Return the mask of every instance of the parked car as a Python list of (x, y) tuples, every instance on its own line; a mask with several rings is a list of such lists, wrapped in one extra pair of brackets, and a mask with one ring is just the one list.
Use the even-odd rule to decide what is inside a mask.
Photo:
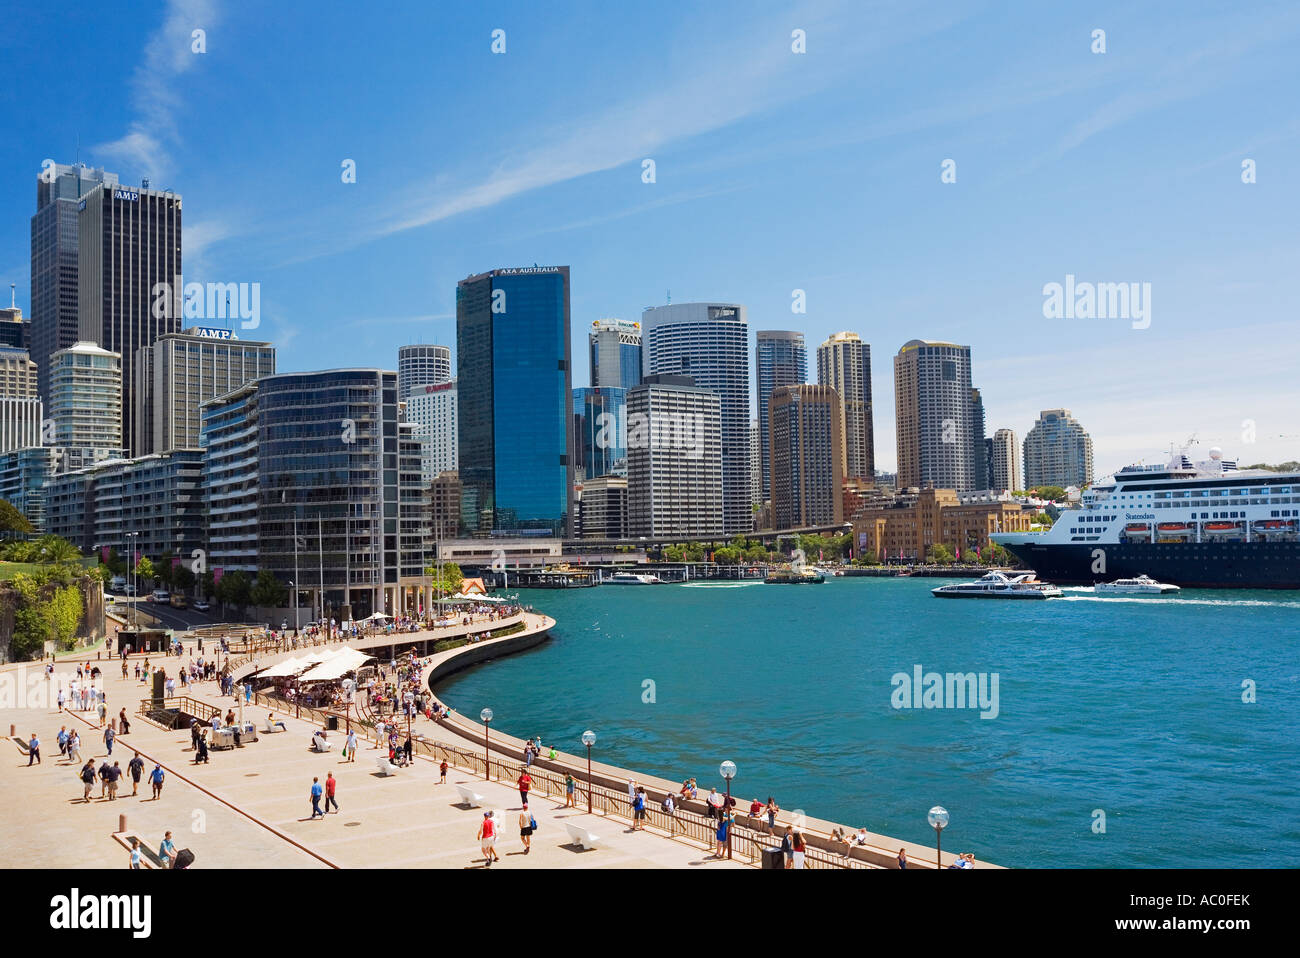
[(171, 594), (169, 602), (172, 608), (184, 609), (188, 607), (188, 602), (187, 597), (182, 593), (179, 592)]
[(196, 611), (205, 612), (210, 611), (210, 604), (205, 600), (200, 599), (193, 603), (193, 607)]

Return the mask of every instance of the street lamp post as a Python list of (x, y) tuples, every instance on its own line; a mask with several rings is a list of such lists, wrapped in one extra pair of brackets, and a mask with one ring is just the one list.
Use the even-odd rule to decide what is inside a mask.
[(485, 728), (485, 780), (490, 780), (490, 756), (489, 731), (490, 723), (494, 714), (491, 708), (483, 708), (480, 714), (480, 717), (484, 724)]
[(596, 741), (596, 735), (592, 730), (587, 730), (582, 734), (581, 739), (587, 750), (588, 766), (588, 813), (592, 814), (592, 769), (591, 750)]
[[(731, 804), (731, 782), (737, 773), (737, 767), (734, 762), (728, 760), (721, 763), (719, 771), (726, 782), (726, 798), (724, 808), (724, 814), (730, 816)], [(734, 825), (734, 820), (728, 825), (727, 834), (727, 858), (732, 859), (732, 829)]]
[(927, 817), (929, 824), (936, 830), (936, 842), (937, 848), (936, 869), (941, 868), (941, 834), (943, 829), (948, 826), (950, 818), (948, 811), (942, 806), (936, 805), (929, 812)]

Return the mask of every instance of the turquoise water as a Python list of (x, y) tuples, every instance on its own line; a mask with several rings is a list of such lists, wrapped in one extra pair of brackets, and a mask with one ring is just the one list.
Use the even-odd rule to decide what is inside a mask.
[[(1186, 591), (1177, 598), (1100, 598), (1087, 589), (1067, 589), (1065, 598), (1041, 602), (932, 599), (928, 590), (944, 580), (841, 578), (816, 587), (699, 584), (522, 592), (522, 598), (559, 621), (545, 645), (454, 676), (438, 687), (443, 700), (469, 716), (490, 705), (498, 728), (520, 737), (536, 736), (576, 754), (585, 727), (598, 732), (597, 758), (674, 780), (695, 775), (704, 788), (718, 782), (717, 764), (730, 758), (740, 769), (733, 789), (745, 798), (775, 796), (780, 806), (912, 841), (932, 843), (925, 812), (940, 803), (952, 814), (943, 845), (1001, 864), (1025, 867), (1225, 867), (1300, 866), (1300, 593)], [(998, 673), (998, 717), (981, 720), (979, 709), (894, 709), (892, 676), (919, 664), (927, 671)], [(1256, 704), (1243, 704), (1243, 679), (1256, 683)], [(1105, 833), (1093, 833), (1097, 809), (1105, 813)]]

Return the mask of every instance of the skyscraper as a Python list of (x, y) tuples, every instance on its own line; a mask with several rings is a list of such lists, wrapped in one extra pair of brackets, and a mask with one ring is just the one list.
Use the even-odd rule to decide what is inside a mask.
[(1093, 480), (1093, 445), (1090, 435), (1073, 416), (1070, 410), (1061, 408), (1042, 411), (1038, 420), (1024, 439), (1025, 479), (1026, 488), (1035, 488), (1041, 486), (1082, 487)]
[(53, 427), (53, 444), (63, 451), (62, 470), (77, 470), (107, 459), (122, 457), (125, 452), (122, 441), (122, 362), (119, 354), (101, 348), (90, 342), (77, 342), (73, 346), (55, 352), (51, 357), (49, 414)]
[(763, 500), (771, 497), (770, 454), (771, 448), (768, 411), (772, 394), (778, 388), (807, 382), (807, 355), (803, 332), (798, 331), (756, 330), (755, 370), (760, 446), (761, 492)]
[(991, 488), (995, 490), (1022, 490), (1021, 480), (1019, 448), (1014, 431), (1008, 428), (1001, 428), (996, 430), (991, 440), (992, 446), (992, 465)]
[(628, 535), (681, 541), (717, 536), (723, 533), (724, 476), (721, 449), (721, 398), (713, 391), (696, 387), (688, 376), (649, 374), (628, 393), (628, 476), (627, 493)]
[[(894, 359), (898, 473), (897, 484), (899, 489), (929, 485), (959, 492), (975, 491), (980, 471), (977, 459), (982, 460), (982, 414), (978, 423), (971, 382), (970, 347), (950, 343), (912, 340), (902, 347)], [(981, 441), (980, 456), (976, 455), (976, 431)]]
[(573, 477), (569, 266), (497, 269), (462, 280), (457, 287), (457, 351), (459, 406), (459, 468), (462, 485), (462, 519), (467, 532), (483, 536), (498, 532), (571, 536)]
[(590, 375), (592, 387), (629, 389), (640, 382), (642, 374), (642, 343), (641, 324), (617, 319), (603, 319), (592, 322), (592, 330), (588, 334), (590, 357)]
[(451, 352), (449, 346), (437, 345), (412, 344), (399, 347), (398, 356), (398, 400), (406, 400), (420, 387), (441, 385), (451, 381)]
[(416, 435), (421, 445), (421, 479), (427, 484), (442, 472), (455, 471), (458, 467), (458, 393), (456, 380), (443, 383), (414, 386), (406, 402), (405, 419), (417, 426)]
[(276, 372), (276, 349), (266, 342), (239, 339), (225, 328), (194, 327), (182, 333), (167, 333), (139, 350), (136, 360), (135, 408), (131, 410), (139, 455), (165, 452), (177, 448), (198, 448), (201, 429), (200, 404)]
[(971, 454), (975, 468), (973, 490), (987, 490), (990, 485), (989, 467), (990, 468), (988, 451), (985, 440), (985, 416), (980, 389), (971, 387)]
[(153, 344), (160, 335), (180, 331), (180, 280), (182, 273), (182, 200), (179, 194), (145, 188), (125, 188), (105, 182), (95, 185), (80, 200), (77, 231), (78, 340), (95, 343), (122, 356), (122, 446), (134, 455), (141, 446), (135, 431), (136, 381), (134, 371), (139, 348)]
[(844, 416), (842, 402), (836, 391), (828, 386), (804, 385), (778, 387), (771, 396), (770, 414), (771, 430), (771, 495), (773, 528), (779, 530), (842, 522), (844, 518), (842, 486), (845, 476)]
[(11, 284), (11, 304), (7, 307), (0, 308), (0, 347), (10, 347), (31, 351), (31, 323), (23, 318), (21, 307), (17, 306), (15, 297), (14, 284)]
[(0, 346), (0, 453), (40, 445), (41, 437), (42, 404), (37, 392), (37, 367), (25, 349)]
[(750, 490), (748, 326), (743, 305), (717, 303), (683, 303), (645, 309), (642, 319), (644, 373), (690, 376), (697, 387), (715, 392), (720, 398), (722, 466), (723, 534), (745, 534), (753, 529)]
[(837, 332), (817, 348), (818, 384), (836, 389), (844, 404), (847, 477), (873, 481), (875, 470), (871, 359), (870, 347), (855, 332)]
[(78, 341), (78, 212), (81, 199), (98, 185), (117, 186), (118, 175), (78, 164), (74, 166), (55, 164), (44, 168), (37, 176), (37, 210), (31, 219), (31, 353), (38, 366), (38, 389), (42, 398), (49, 402), (49, 360), (54, 352), (71, 346)]
[(606, 475), (627, 475), (626, 420), (626, 389), (615, 387), (579, 387), (573, 391), (575, 435), (574, 444), (575, 476), (580, 476), (582, 481)]

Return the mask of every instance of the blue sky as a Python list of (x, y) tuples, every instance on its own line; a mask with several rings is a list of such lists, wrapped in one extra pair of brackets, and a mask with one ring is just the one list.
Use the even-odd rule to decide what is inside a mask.
[[(128, 15), (88, 4), (28, 5), (5, 19), (0, 110), (7, 147), (0, 156), (0, 284), (14, 283), (28, 313), (29, 225), (41, 161), (83, 161), (185, 196), (185, 281), (260, 282), (263, 337), (279, 343), (281, 370), (394, 364), (402, 342), (454, 342), (455, 281), (497, 265), (570, 264), (575, 345), (593, 318), (631, 317), (666, 299), (744, 302), (753, 328), (804, 329), (811, 350), (834, 330), (854, 329), (872, 344), (878, 465), (894, 468), (892, 355), (911, 337), (970, 343), (990, 430), (1009, 425), (1022, 439), (1040, 409), (1069, 406), (1094, 436), (1099, 474), (1196, 436), (1246, 461), (1300, 458), (1300, 391), (1296, 339), (1300, 149), (1296, 55), (1300, 12), (1293, 4), (1123, 3), (585, 3), (227, 4), (214, 0), (133, 4)], [(1151, 283), (1151, 326), (1135, 330), (1128, 319), (1044, 319), (1043, 287), (1070, 274), (1082, 281)], [(576, 348), (574, 385), (587, 382), (585, 350)], [(791, 314), (792, 289), (806, 290), (807, 314)], [(194, 28), (206, 30), (207, 53), (190, 52)], [(1242, 160), (1256, 161), (1257, 183), (1241, 183)], [(806, 54), (791, 52), (792, 30), (806, 31)], [(343, 160), (356, 161), (357, 183), (341, 183)], [(655, 159), (656, 183), (642, 183), (642, 159)], [(1106, 53), (1092, 53), (1092, 30), (1106, 30)], [(943, 160), (956, 161), (956, 183), (940, 182)], [(492, 54), (492, 32), (506, 30), (506, 53)], [(1254, 421), (1255, 443), (1243, 442), (1243, 421)]]

